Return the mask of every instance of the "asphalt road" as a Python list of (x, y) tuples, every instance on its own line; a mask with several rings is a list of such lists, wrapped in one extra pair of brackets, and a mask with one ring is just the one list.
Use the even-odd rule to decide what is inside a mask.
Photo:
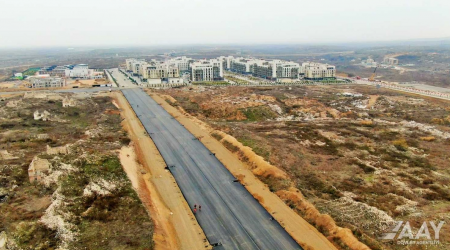
[(110, 71), (116, 80), (120, 87), (126, 87), (133, 88), (137, 88), (138, 86), (134, 84), (128, 79), (127, 78), (124, 74), (119, 71), (118, 68), (115, 68), (107, 70)]
[(207, 148), (175, 119), (169, 114), (147, 94), (140, 89), (124, 89), (122, 91), (157, 147), (178, 184), (184, 196), (191, 208), (196, 204), (202, 205), (202, 210), (196, 212), (196, 217), (211, 244), (222, 243), (214, 249), (258, 249), (277, 250), (302, 249), (289, 235), (253, 197), (239, 182), (235, 182), (233, 176)]

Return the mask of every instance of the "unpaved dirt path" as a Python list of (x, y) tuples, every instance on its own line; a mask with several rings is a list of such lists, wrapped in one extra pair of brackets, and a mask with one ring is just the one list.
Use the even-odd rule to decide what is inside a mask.
[(164, 99), (155, 93), (151, 93), (151, 95), (157, 103), (161, 104), (162, 107), (173, 116), (182, 124), (194, 135), (202, 141), (209, 150), (216, 154), (216, 156), (227, 168), (234, 176), (242, 175), (245, 186), (252, 195), (258, 198), (260, 202), (299, 244), (306, 249), (314, 249), (318, 250), (337, 249), (327, 238), (290, 208), (275, 194), (250, 171), (248, 166), (243, 163), (231, 152), (227, 149), (218, 141), (211, 136), (206, 128), (196, 123), (188, 117), (183, 114), (177, 109), (167, 103)]
[[(164, 169), (165, 163), (159, 152), (151, 139), (145, 135), (145, 131), (143, 127), (126, 100), (121, 93), (111, 93), (114, 100), (114, 104), (120, 108), (122, 117), (124, 118), (122, 124), (132, 141), (132, 148), (126, 147), (121, 150), (121, 161), (133, 185), (136, 189), (143, 203), (148, 210), (155, 226), (154, 236), (155, 246), (155, 250), (172, 250), (176, 249), (191, 250), (211, 249), (201, 228), (198, 224), (174, 179), (170, 173)], [(137, 159), (142, 165), (138, 164), (135, 159)]]
[(371, 95), (369, 96), (370, 98), (368, 102), (367, 107), (368, 108), (369, 108), (373, 106), (376, 102), (377, 101), (379, 96), (377, 95)]

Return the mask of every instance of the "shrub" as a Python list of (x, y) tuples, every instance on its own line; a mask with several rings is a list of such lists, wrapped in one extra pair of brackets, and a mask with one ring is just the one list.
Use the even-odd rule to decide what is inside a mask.
[(392, 143), (398, 150), (403, 151), (407, 151), (409, 146), (408, 145), (405, 139), (403, 138), (401, 139), (399, 139), (392, 142)]
[(223, 138), (223, 136), (215, 132), (214, 132), (210, 134), (212, 135), (211, 136), (215, 138), (216, 140), (221, 141)]
[(430, 142), (435, 140), (436, 138), (433, 136), (427, 136), (425, 137), (420, 137), (421, 140)]
[(242, 110), (243, 114), (246, 116), (248, 121), (261, 121), (274, 118), (277, 116), (272, 110), (265, 106), (257, 106), (259, 107), (255, 107), (247, 108)]
[(234, 153), (239, 151), (239, 148), (231, 143), (225, 140), (224, 139), (223, 144), (228, 150), (229, 150)]

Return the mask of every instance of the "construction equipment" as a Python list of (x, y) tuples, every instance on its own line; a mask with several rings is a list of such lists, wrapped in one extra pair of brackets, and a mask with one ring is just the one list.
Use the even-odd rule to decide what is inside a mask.
[(376, 71), (378, 67), (378, 64), (375, 68), (374, 72), (373, 73), (369, 79), (369, 81), (373, 82), (374, 80), (375, 82)]

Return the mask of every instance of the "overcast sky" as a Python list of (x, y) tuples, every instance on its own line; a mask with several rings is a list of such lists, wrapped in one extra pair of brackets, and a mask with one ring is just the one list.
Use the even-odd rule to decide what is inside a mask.
[(19, 0), (0, 0), (0, 47), (72, 46), (135, 45), (192, 44), (218, 44), (237, 43), (241, 44), (288, 43), (320, 43), (358, 41), (384, 41), (409, 39), (450, 37), (450, 0), (315, 0), (184, 0)]

